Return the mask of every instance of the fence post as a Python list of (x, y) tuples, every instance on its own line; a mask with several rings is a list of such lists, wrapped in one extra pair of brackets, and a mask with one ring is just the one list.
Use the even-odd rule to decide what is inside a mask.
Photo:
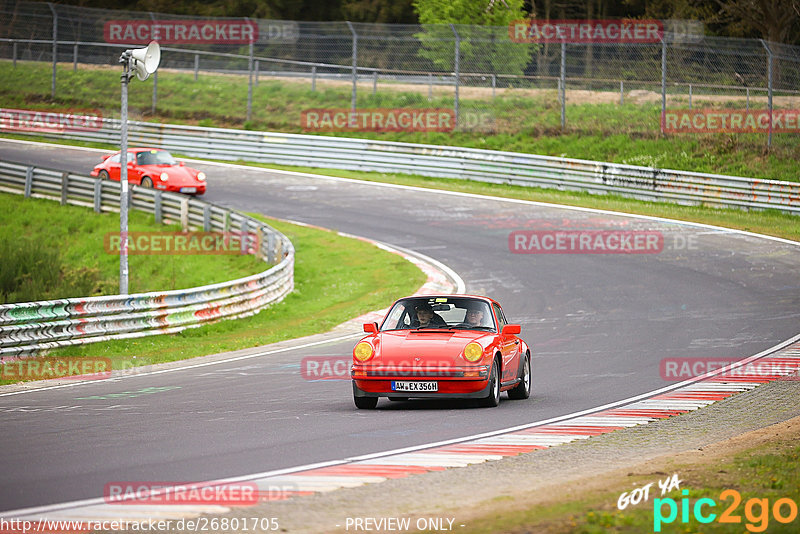
[(620, 105), (623, 105), (624, 103), (624, 81), (622, 80), (620, 80)]
[(51, 98), (55, 99), (56, 93), (56, 83), (57, 61), (57, 44), (58, 22), (58, 16), (56, 11), (51, 2), (47, 2), (53, 17), (52, 30), (52, 68), (51, 91)]
[(666, 101), (666, 86), (667, 64), (667, 57), (666, 34), (665, 32), (662, 37), (662, 59), (661, 57), (662, 77), (661, 90), (662, 94), (661, 115), (661, 134), (664, 135), (665, 131)]
[(352, 115), (349, 117), (348, 124), (355, 120), (356, 103), (357, 95), (357, 43), (358, 37), (353, 25), (350, 21), (346, 21), (347, 24), (352, 34), (352, 83), (351, 106)]
[(692, 109), (692, 83), (688, 84), (689, 92), (689, 109)]
[(560, 81), (560, 100), (561, 114), (560, 118), (562, 131), (564, 131), (566, 119), (565, 114), (565, 105), (566, 95), (565, 91), (566, 75), (566, 40), (561, 40), (561, 51), (560, 74), (559, 83)]
[(77, 72), (78, 54), (78, 43), (76, 42), (73, 47), (73, 72)]
[(460, 79), (460, 36), (455, 28), (454, 24), (450, 23), (451, 29), (455, 36), (454, 53), (454, 65), (455, 87), (454, 105), (455, 127), (457, 128), (459, 123), (460, 107), (459, 93)]
[(162, 202), (162, 191), (156, 189), (154, 197), (154, 211), (155, 219), (156, 223), (162, 223), (163, 219)]
[[(157, 94), (158, 70), (153, 75), (153, 86), (151, 108), (151, 114), (155, 116), (157, 104)], [(150, 18), (154, 21), (156, 20), (152, 12), (149, 12)]]
[(62, 206), (67, 204), (67, 193), (69, 181), (69, 176), (68, 172), (63, 172), (61, 179), (61, 197), (60, 201)]
[(16, 68), (17, 61), (17, 57), (18, 45), (17, 41), (14, 41), (12, 46), (13, 62), (13, 67)]
[(260, 64), (259, 60), (255, 60), (254, 70), (255, 68), (254, 83), (255, 87), (258, 87), (259, 77)]
[(32, 191), (32, 183), (34, 167), (30, 166), (26, 168), (25, 186), (25, 190), (24, 194), (25, 198), (30, 198)]
[[(253, 74), (254, 52), (254, 44), (252, 39), (250, 39), (249, 47), (248, 66), (249, 81), (248, 84), (248, 92), (247, 107), (246, 120), (249, 122), (252, 116), (252, 109), (253, 87)], [(245, 18), (249, 22), (250, 18)]]
[(377, 87), (377, 83), (378, 73), (376, 69), (373, 73), (373, 86), (372, 95), (375, 95), (376, 93)]
[(432, 73), (428, 73), (428, 102), (432, 101), (432, 85), (433, 77)]
[(189, 227), (189, 209), (188, 198), (180, 199), (180, 218), (181, 228), (184, 232), (188, 231)]
[(94, 210), (97, 214), (102, 212), (102, 190), (103, 180), (97, 179), (94, 184), (94, 194), (93, 198), (94, 204)]
[(768, 106), (769, 114), (768, 137), (767, 147), (771, 147), (773, 128), (773, 55), (765, 40), (761, 39), (762, 46), (766, 49), (768, 56)]
[(749, 111), (750, 97), (750, 91), (748, 86), (746, 89), (746, 110)]
[(275, 234), (272, 232), (270, 232), (267, 237), (268, 244), (267, 247), (267, 261), (271, 264), (275, 263)]
[(203, 232), (211, 232), (211, 205), (205, 204), (203, 211)]
[(494, 74), (491, 75), (492, 91), (492, 99), (494, 99), (496, 95), (496, 75)]
[(311, 71), (312, 77), (312, 81), (311, 90), (312, 92), (316, 91), (316, 76), (317, 68), (316, 66), (312, 66), (312, 73)]
[(194, 81), (198, 81), (199, 61), (199, 54), (195, 54), (194, 57)]

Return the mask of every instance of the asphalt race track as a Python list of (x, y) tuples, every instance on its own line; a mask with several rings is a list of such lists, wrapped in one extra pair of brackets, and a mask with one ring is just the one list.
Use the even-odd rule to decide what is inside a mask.
[[(16, 395), (0, 396), (0, 511), (103, 496), (103, 486), (112, 481), (198, 481), (273, 470), (426, 443), (540, 420), (598, 406), (663, 387), (659, 364), (666, 358), (709, 357), (736, 359), (752, 355), (797, 334), (800, 315), (800, 247), (784, 242), (689, 225), (470, 196), (344, 180), (296, 176), (258, 169), (191, 163), (209, 174), (207, 200), (230, 207), (331, 228), (421, 252), (448, 265), (464, 278), (469, 293), (490, 295), (501, 302), (510, 321), (522, 324), (522, 336), (533, 348), (533, 393), (529, 401), (502, 401), (498, 409), (477, 409), (458, 402), (413, 401), (401, 403), (380, 402), (377, 411), (355, 410), (348, 381), (305, 381), (298, 372), (303, 356), (349, 356), (356, 338), (241, 361)], [(655, 254), (520, 254), (510, 252), (508, 236), (513, 230), (649, 230), (663, 233), (663, 251)], [(100, 153), (66, 147), (44, 147), (0, 140), (0, 159), (86, 173), (100, 160)]]

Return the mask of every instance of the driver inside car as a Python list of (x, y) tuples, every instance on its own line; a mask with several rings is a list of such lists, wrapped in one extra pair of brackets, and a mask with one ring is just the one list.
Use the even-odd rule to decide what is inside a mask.
[(414, 328), (420, 328), (431, 327), (446, 326), (446, 322), (437, 314), (433, 310), (430, 304), (424, 302), (417, 305), (415, 308), (417, 320), (412, 322), (411, 327)]

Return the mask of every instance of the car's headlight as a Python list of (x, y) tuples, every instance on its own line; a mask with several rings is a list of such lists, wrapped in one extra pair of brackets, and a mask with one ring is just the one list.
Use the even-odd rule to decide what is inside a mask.
[(203, 173), (202, 171), (197, 174), (197, 180), (200, 181), (204, 181), (206, 180), (206, 176), (204, 172)]
[(475, 342), (471, 342), (465, 347), (464, 352), (464, 356), (468, 361), (473, 362), (478, 361), (482, 357), (483, 353), (483, 349), (481, 345)]
[(163, 172), (162, 174), (161, 172), (160, 179), (162, 181), (167, 181), (169, 176), (167, 172)]
[(374, 350), (371, 344), (367, 342), (359, 342), (354, 349), (354, 354), (355, 358), (362, 362), (366, 361), (372, 357), (374, 353)]

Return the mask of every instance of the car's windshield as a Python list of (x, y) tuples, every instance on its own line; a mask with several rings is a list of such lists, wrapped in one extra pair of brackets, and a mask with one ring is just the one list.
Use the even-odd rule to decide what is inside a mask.
[(497, 332), (493, 316), (489, 304), (484, 300), (467, 297), (413, 297), (398, 301), (389, 312), (381, 327), (381, 331), (392, 330), (437, 330), (448, 329), (455, 330), (462, 329), (492, 331)]
[(137, 153), (137, 165), (175, 165), (178, 163), (169, 152), (161, 150), (150, 150), (152, 151), (140, 152)]

